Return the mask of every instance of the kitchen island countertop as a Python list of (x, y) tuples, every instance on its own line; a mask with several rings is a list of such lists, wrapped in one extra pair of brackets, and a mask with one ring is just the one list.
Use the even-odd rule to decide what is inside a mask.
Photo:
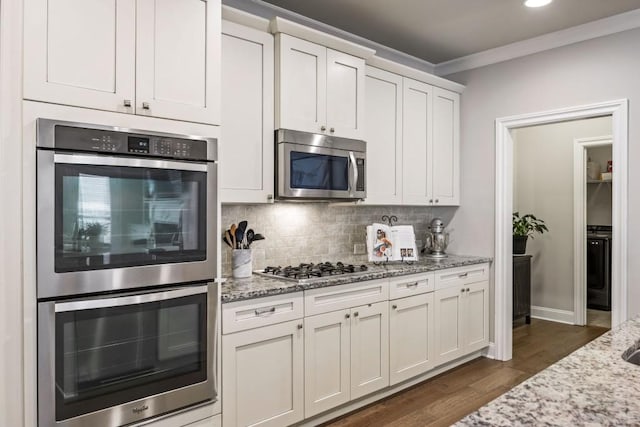
[(621, 355), (630, 347), (637, 344), (640, 339), (640, 316), (620, 325), (525, 381), (455, 424), (457, 426), (586, 426), (623, 426), (640, 425), (640, 367), (623, 360)]
[(424, 259), (414, 263), (410, 264), (396, 262), (378, 265), (367, 263), (368, 270), (360, 273), (309, 279), (305, 279), (295, 282), (261, 276), (254, 274), (250, 278), (242, 279), (227, 278), (221, 289), (221, 302), (225, 303), (275, 295), (337, 285), (404, 275), (434, 271), (444, 269), (491, 262), (491, 258), (484, 257), (457, 255), (449, 255), (448, 257), (440, 260)]

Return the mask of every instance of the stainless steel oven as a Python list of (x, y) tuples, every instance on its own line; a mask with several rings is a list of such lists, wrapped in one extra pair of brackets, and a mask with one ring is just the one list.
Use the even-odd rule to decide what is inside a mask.
[(216, 163), (217, 143), (216, 139), (39, 119), (37, 123), (37, 292), (38, 299), (214, 279), (216, 275), (216, 245), (214, 228), (216, 223), (217, 187)]
[(77, 427), (84, 426), (117, 427), (167, 412), (216, 399), (214, 359), (218, 294), (215, 283), (204, 283), (156, 289), (143, 292), (38, 302), (38, 414), (39, 426)]
[(276, 194), (279, 199), (318, 199), (323, 200), (338, 199), (353, 200), (364, 199), (366, 195), (366, 145), (364, 141), (296, 131), (280, 129), (276, 133)]

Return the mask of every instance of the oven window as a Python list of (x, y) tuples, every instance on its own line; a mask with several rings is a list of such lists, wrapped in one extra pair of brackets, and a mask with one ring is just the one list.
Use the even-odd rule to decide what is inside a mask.
[(347, 191), (349, 187), (348, 171), (349, 167), (349, 161), (348, 157), (326, 155), (292, 151), (290, 154), (290, 185), (292, 189), (311, 189), (341, 191)]
[(56, 421), (62, 420), (99, 410), (207, 380), (207, 302), (206, 293), (163, 301), (116, 307), (102, 308), (56, 313), (55, 326), (55, 345)]
[(56, 204), (55, 209), (55, 272), (80, 271), (177, 262), (206, 260), (206, 172), (200, 172), (142, 168), (56, 164), (55, 171)]

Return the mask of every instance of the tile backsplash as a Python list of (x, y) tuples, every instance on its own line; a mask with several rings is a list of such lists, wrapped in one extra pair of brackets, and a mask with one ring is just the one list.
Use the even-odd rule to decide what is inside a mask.
[[(252, 243), (253, 255), (253, 270), (262, 269), (267, 266), (283, 266), (305, 262), (315, 262), (347, 260), (354, 262), (365, 262), (368, 255), (354, 255), (354, 244), (364, 244), (366, 237), (366, 226), (374, 222), (382, 222), (382, 215), (395, 215), (399, 219), (395, 225), (409, 224), (414, 226), (417, 240), (423, 240), (428, 225), (433, 217), (441, 217), (447, 225), (455, 213), (456, 207), (433, 207), (340, 205), (324, 203), (277, 203), (261, 205), (222, 205), (222, 232), (242, 220), (247, 220), (249, 228), (264, 235), (266, 239)], [(222, 247), (222, 276), (231, 276), (231, 249), (223, 242)]]

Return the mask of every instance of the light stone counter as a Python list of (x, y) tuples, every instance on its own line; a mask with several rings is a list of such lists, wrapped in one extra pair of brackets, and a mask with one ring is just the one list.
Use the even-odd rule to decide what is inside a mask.
[(425, 259), (412, 264), (406, 264), (397, 262), (379, 265), (367, 264), (368, 270), (364, 272), (310, 279), (305, 279), (295, 282), (255, 275), (246, 279), (236, 279), (230, 278), (222, 285), (221, 296), (222, 303), (244, 300), (317, 288), (377, 279), (413, 274), (482, 263), (491, 262), (491, 258), (459, 255), (449, 255), (446, 259), (438, 260)]
[(631, 346), (640, 344), (640, 316), (610, 331), (532, 377), (458, 422), (456, 426), (634, 426), (640, 425), (640, 367), (623, 360), (621, 356)]

